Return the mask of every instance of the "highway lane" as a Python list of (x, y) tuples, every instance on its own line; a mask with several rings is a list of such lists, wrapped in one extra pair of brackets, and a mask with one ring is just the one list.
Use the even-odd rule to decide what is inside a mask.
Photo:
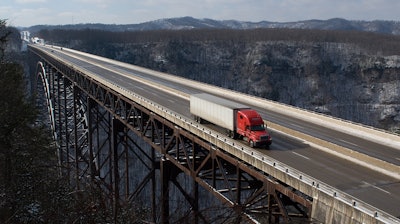
[[(374, 138), (370, 140), (351, 135), (332, 129), (325, 127), (299, 119), (283, 115), (272, 110), (266, 110), (253, 105), (249, 105), (260, 112), (264, 119), (292, 129), (333, 143), (368, 155), (396, 165), (400, 166), (400, 150), (391, 146), (381, 144), (374, 142)], [(83, 59), (97, 63), (99, 63), (103, 66), (116, 71), (125, 72), (128, 74), (146, 79), (184, 92), (188, 94), (199, 93), (204, 91), (178, 83), (170, 81), (170, 77), (145, 74), (143, 72), (135, 70), (133, 66), (122, 63), (116, 65), (114, 60), (106, 60), (84, 55), (78, 55)]]
[[(372, 170), (367, 169), (358, 165), (324, 152), (313, 147), (304, 142), (292, 138), (272, 131), (274, 141), (270, 149), (271, 150), (259, 149), (260, 151), (273, 158), (334, 187), (350, 194), (370, 204), (396, 216), (400, 216), (400, 197), (400, 185), (399, 181)], [(105, 78), (112, 80), (127, 89), (143, 96), (168, 108), (173, 105), (176, 112), (188, 117), (190, 117), (188, 101), (176, 96), (134, 81), (127, 77), (136, 75), (137, 71), (119, 68), (113, 72), (103, 68), (108, 67), (112, 69), (112, 66), (101, 63), (101, 67), (92, 65), (88, 65), (86, 61), (79, 60), (60, 53), (66, 59), (79, 66), (83, 67), (97, 74), (101, 74)], [(305, 126), (299, 121), (288, 119), (290, 124), (294, 125)], [(190, 93), (199, 92), (199, 90), (185, 87), (184, 89)], [(271, 115), (267, 112), (270, 120)], [(175, 87), (175, 84), (168, 85)], [(125, 75), (121, 77), (121, 73)], [(275, 115), (281, 117), (281, 115)]]

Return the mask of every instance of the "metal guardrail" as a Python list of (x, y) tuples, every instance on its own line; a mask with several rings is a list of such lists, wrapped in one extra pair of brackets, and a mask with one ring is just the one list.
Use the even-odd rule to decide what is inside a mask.
[[(327, 195), (331, 196), (336, 201), (368, 215), (372, 218), (383, 223), (400, 223), (400, 220), (395, 217), (380, 210), (364, 202), (326, 184), (280, 162), (279, 161), (253, 150), (247, 146), (236, 142), (219, 133), (205, 127), (182, 115), (176, 113), (168, 109), (121, 87), (114, 83), (108, 83), (108, 86), (116, 91), (126, 93), (125, 96), (144, 106), (167, 119), (177, 124), (181, 127), (191, 127), (190, 132), (199, 136), (198, 132), (211, 136), (215, 139), (214, 145), (227, 145), (223, 149), (229, 149), (228, 152), (256, 168), (269, 174), (279, 172), (284, 176), (288, 176), (309, 187), (307, 194), (312, 195), (315, 190), (322, 192)], [(281, 181), (285, 182), (287, 177), (282, 178), (276, 177), (281, 175), (274, 176)], [(268, 170), (264, 168), (269, 167)], [(274, 171), (270, 172), (272, 168)], [(110, 84), (114, 86), (113, 88)]]

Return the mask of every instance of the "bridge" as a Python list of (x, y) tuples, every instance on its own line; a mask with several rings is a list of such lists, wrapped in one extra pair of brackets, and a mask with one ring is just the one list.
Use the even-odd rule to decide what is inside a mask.
[[(345, 121), (214, 86), (68, 49), (54, 46), (29, 45), (29, 51), (36, 64), (37, 85), (48, 106), (50, 122), (58, 148), (60, 174), (68, 176), (71, 183), (79, 189), (88, 184), (99, 184), (107, 196), (108, 203), (116, 217), (122, 204), (139, 203), (149, 208), (149, 222), (166, 223), (187, 219), (194, 223), (211, 223), (222, 217), (225, 221), (243, 223), (400, 223), (400, 136)], [(194, 122), (189, 112), (189, 95), (202, 92), (206, 92), (246, 104), (259, 111), (267, 123), (274, 140), (270, 149), (251, 148), (244, 142), (227, 138), (218, 127)]]

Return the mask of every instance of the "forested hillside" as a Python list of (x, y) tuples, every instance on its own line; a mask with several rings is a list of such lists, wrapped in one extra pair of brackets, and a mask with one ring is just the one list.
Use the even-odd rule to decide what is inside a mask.
[(239, 30), (223, 29), (161, 30), (134, 32), (113, 32), (87, 29), (85, 30), (43, 30), (37, 34), (49, 43), (72, 48), (165, 72), (209, 83), (315, 111), (393, 131), (398, 130), (400, 125), (400, 36), (356, 31), (338, 31), (291, 29), (259, 29)]
[(21, 51), (21, 43), (19, 31), (15, 28), (6, 26), (6, 21), (0, 19), (0, 159), (0, 224), (16, 223), (110, 223), (114, 222), (121, 223), (137, 223), (146, 213), (141, 206), (128, 205), (121, 208), (121, 214), (116, 218), (111, 209), (104, 206), (104, 201), (108, 200), (103, 196), (101, 186), (83, 186), (78, 192), (69, 180), (69, 175), (59, 176), (61, 168), (57, 161), (56, 150), (48, 125), (41, 123), (45, 120), (40, 118), (34, 95), (29, 94), (28, 83), (25, 74), (30, 72), (25, 65), (29, 59)]
[(290, 22), (272, 22), (268, 21), (250, 22), (234, 20), (227, 20), (199, 19), (187, 16), (186, 17), (170, 18), (155, 20), (137, 24), (106, 24), (94, 23), (78, 24), (56, 25), (38, 25), (26, 28), (30, 31), (35, 33), (45, 29), (51, 30), (55, 29), (72, 30), (97, 29), (117, 32), (130, 31), (166, 30), (201, 29), (241, 29), (274, 28), (297, 29), (320, 30), (343, 30), (364, 31), (400, 35), (400, 23), (396, 21), (374, 20), (375, 21), (349, 20), (338, 18), (334, 18), (326, 20), (318, 20), (316, 19)]

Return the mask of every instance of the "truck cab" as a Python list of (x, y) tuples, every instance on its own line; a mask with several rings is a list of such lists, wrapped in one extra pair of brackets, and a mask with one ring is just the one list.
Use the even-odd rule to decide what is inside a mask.
[(237, 111), (236, 127), (236, 131), (238, 135), (248, 142), (251, 147), (257, 147), (264, 146), (268, 147), (272, 142), (271, 135), (267, 132), (266, 127), (262, 118), (255, 110), (249, 109), (242, 110)]

